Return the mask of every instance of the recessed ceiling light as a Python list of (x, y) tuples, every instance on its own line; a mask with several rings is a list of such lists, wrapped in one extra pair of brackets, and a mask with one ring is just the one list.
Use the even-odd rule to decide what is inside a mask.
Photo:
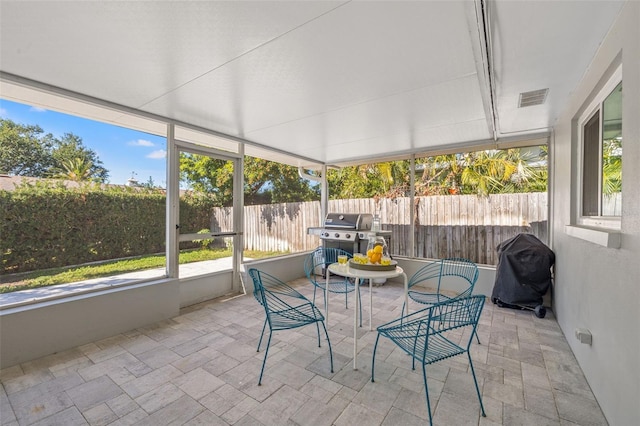
[(544, 88), (546, 89), (542, 89), (526, 92), (520, 93), (518, 107), (520, 108), (543, 104), (545, 102), (549, 88)]

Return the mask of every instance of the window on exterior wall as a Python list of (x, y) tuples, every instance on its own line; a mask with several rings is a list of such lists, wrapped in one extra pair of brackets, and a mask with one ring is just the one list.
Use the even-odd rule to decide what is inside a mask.
[(582, 165), (581, 174), (580, 213), (578, 224), (611, 228), (619, 228), (621, 215), (622, 183), (622, 86), (620, 68), (604, 87), (580, 119), (579, 124), (581, 133)]

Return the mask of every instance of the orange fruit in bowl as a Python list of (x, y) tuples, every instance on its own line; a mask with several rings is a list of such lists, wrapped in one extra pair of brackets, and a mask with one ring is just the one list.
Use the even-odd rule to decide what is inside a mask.
[(381, 257), (381, 253), (374, 252), (370, 258), (369, 258), (371, 263), (374, 264), (376, 264), (380, 262)]
[(383, 250), (383, 249), (382, 245), (378, 245), (374, 247), (373, 250), (376, 254), (382, 254)]

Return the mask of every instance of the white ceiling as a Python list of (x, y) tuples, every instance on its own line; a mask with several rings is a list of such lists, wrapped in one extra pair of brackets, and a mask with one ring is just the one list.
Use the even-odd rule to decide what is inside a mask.
[[(164, 119), (248, 140), (246, 154), (265, 153), (264, 146), (278, 150), (271, 158), (298, 165), (321, 163), (332, 165), (471, 146), (483, 146), (544, 137), (581, 78), (623, 3), (619, 1), (391, 1), (121, 2), (0, 1), (0, 96), (164, 135)], [(517, 108), (520, 92), (550, 88), (544, 105)], [(210, 137), (209, 144), (233, 150), (234, 144)], [(185, 129), (183, 135), (198, 139)], [(286, 152), (298, 158), (285, 159)], [(483, 17), (488, 29), (485, 37)]]

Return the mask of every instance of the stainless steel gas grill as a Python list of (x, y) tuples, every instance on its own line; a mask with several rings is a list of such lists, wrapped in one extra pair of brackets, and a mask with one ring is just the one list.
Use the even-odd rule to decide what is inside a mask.
[(322, 241), (324, 248), (338, 248), (346, 251), (350, 253), (366, 253), (368, 241), (368, 233), (371, 232), (373, 217), (371, 214), (328, 213), (325, 218), (323, 226), (319, 227), (309, 228), (307, 232), (311, 235), (318, 235)]

